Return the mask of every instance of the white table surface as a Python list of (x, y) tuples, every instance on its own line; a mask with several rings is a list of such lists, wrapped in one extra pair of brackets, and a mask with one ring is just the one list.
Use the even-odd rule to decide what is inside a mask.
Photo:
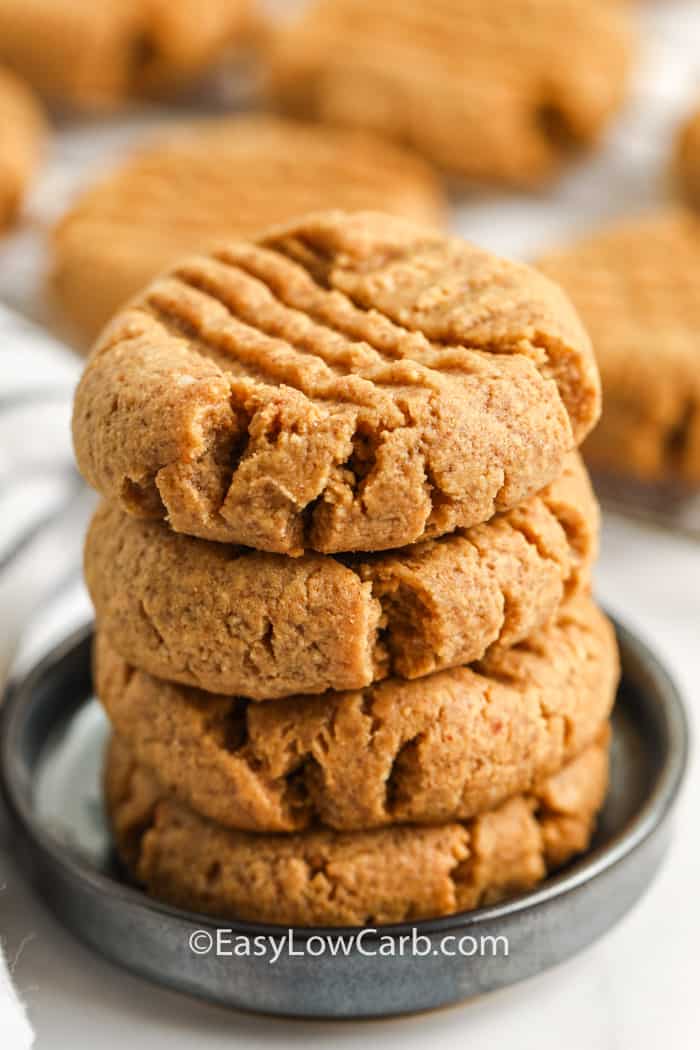
[[(675, 842), (665, 868), (641, 903), (596, 945), (562, 966), (511, 989), (459, 1006), (409, 1019), (361, 1023), (310, 1023), (257, 1017), (218, 1008), (164, 990), (126, 974), (75, 941), (48, 912), (13, 865), (11, 833), (0, 818), (0, 936), (36, 1032), (39, 1050), (147, 1050), (230, 1047), (337, 1046), (354, 1050), (368, 1041), (388, 1047), (498, 1046), (508, 1050), (652, 1050), (689, 1050), (700, 1045), (700, 997), (697, 986), (700, 921), (700, 842), (697, 831), (700, 806), (700, 769), (693, 759), (677, 815)], [(700, 3), (660, 0), (642, 6), (645, 45), (632, 103), (599, 154), (571, 171), (552, 193), (533, 198), (495, 197), (455, 207), (454, 229), (508, 255), (525, 255), (609, 216), (644, 208), (664, 198), (664, 159), (675, 124), (700, 88)], [(608, 516), (597, 575), (597, 593), (607, 606), (645, 636), (670, 666), (686, 695), (693, 722), (700, 665), (700, 548), (689, 541)], [(43, 257), (42, 223), (58, 211), (88, 166), (93, 171), (151, 125), (148, 117), (134, 121), (64, 129), (55, 142), (47, 172), (35, 192), (24, 227), (0, 245), (0, 298), (34, 318), (47, 318), (40, 292)], [(0, 393), (56, 375), (70, 384), (78, 369), (74, 359), (29, 354), (25, 339), (2, 337)], [(76, 582), (34, 625), (21, 653), (23, 663), (90, 615), (82, 585)], [(0, 501), (0, 547), (25, 503)], [(0, 589), (2, 631), (11, 632), (16, 619), (17, 601)], [(13, 455), (6, 435), (0, 458)], [(0, 1015), (0, 1048), (6, 1048)]]

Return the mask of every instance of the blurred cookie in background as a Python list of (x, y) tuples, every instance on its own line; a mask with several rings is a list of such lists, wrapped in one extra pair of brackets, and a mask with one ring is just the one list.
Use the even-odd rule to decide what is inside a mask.
[(0, 58), (29, 80), (40, 93), (60, 104), (87, 110), (113, 108), (131, 98), (159, 94), (175, 89), (197, 77), (245, 37), (252, 19), (252, 0), (103, 0), (2, 0), (0, 7)]
[(539, 261), (539, 266), (570, 294), (592, 338), (603, 381), (603, 418), (584, 445), (585, 456), (593, 469), (646, 482), (671, 481), (686, 486), (700, 485), (700, 282), (700, 221), (691, 211), (670, 209), (618, 223)]
[(696, 208), (700, 207), (700, 104), (682, 125), (676, 138), (674, 151), (672, 156), (671, 173), (674, 183), (686, 201)]
[(371, 129), (414, 146), (446, 171), (471, 179), (535, 186), (553, 176), (573, 151), (593, 145), (624, 99), (633, 45), (631, 15), (625, 3), (583, 3), (579, 0), (461, 0), (380, 0), (316, 0), (297, 20), (281, 26), (268, 37), (269, 96), (286, 111), (337, 124)]
[(10, 72), (0, 68), (0, 232), (6, 229), (17, 216), (27, 187), (39, 163), (46, 130), (41, 108), (28, 87)]
[(89, 342), (120, 306), (180, 256), (206, 248), (211, 241), (246, 235), (310, 211), (332, 208), (385, 210), (430, 226), (443, 225), (446, 203), (438, 180), (426, 163), (405, 151), (363, 133), (321, 128), (273, 118), (254, 116), (201, 122), (184, 127), (141, 151), (107, 177), (83, 193), (53, 231), (51, 293), (78, 338)]

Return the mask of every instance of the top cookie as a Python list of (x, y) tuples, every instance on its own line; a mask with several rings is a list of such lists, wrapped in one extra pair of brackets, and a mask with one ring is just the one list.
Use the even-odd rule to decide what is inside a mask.
[(690, 212), (671, 209), (616, 224), (541, 260), (540, 267), (569, 292), (591, 333), (601, 371), (604, 393), (603, 419), (584, 446), (588, 461), (596, 468), (649, 481), (671, 480), (692, 484), (700, 482), (700, 360), (698, 333), (700, 329), (700, 293), (696, 276), (700, 262), (700, 221)]
[(43, 117), (39, 106), (28, 88), (18, 78), (0, 68), (0, 232), (11, 223), (19, 210), (24, 193), (39, 161), (45, 130)]
[(212, 240), (250, 235), (264, 228), (314, 210), (329, 208), (385, 210), (428, 225), (442, 226), (445, 208), (444, 194), (429, 165), (412, 154), (365, 133), (338, 130), (260, 116), (194, 122), (153, 143), (81, 195), (58, 224), (53, 235), (52, 290), (69, 322), (85, 340), (92, 340), (109, 318), (159, 273), (187, 253), (206, 250)]
[(573, 148), (593, 143), (623, 99), (632, 45), (630, 16), (623, 5), (565, 0), (471, 0), (384, 0), (380, 5), (367, 0), (317, 0), (297, 21), (271, 34), (269, 93), (287, 110), (343, 125), (369, 128), (411, 144), (444, 168), (465, 177), (533, 185), (552, 175)]
[(107, 327), (87, 364), (74, 401), (74, 440), (80, 470), (92, 485), (139, 517), (166, 518), (175, 531), (281, 553), (389, 549), (487, 520), (540, 490), (561, 472), (567, 452), (588, 433), (599, 413), (599, 380), (588, 338), (561, 290), (527, 267), (504, 261), (465, 243), (381, 214), (329, 212), (271, 230), (252, 243), (233, 243), (207, 256), (186, 260), (152, 285)]
[(2, 0), (0, 7), (0, 59), (18, 71), (44, 95), (59, 102), (86, 109), (112, 108), (132, 97), (156, 94), (176, 87), (198, 75), (248, 32), (253, 0), (176, 0), (100, 0), (99, 4), (88, 0)]

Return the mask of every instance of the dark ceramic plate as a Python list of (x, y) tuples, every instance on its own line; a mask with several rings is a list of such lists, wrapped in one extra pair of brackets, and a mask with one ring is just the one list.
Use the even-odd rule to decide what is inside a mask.
[[(125, 882), (115, 864), (100, 798), (100, 764), (107, 727), (91, 692), (89, 632), (68, 639), (10, 691), (1, 714), (0, 765), (4, 795), (18, 830), (18, 849), (26, 871), (60, 919), (88, 944), (136, 973), (187, 992), (246, 1010), (309, 1017), (367, 1017), (406, 1013), (444, 1005), (516, 982), (562, 961), (598, 938), (638, 900), (656, 873), (669, 843), (671, 810), (683, 776), (687, 747), (687, 724), (675, 684), (650, 651), (624, 628), (618, 628), (623, 664), (623, 678), (616, 710), (611, 789), (594, 842), (587, 854), (534, 891), (504, 904), (430, 921), (384, 927), (353, 942), (357, 930), (296, 929), (292, 933), (295, 956), (285, 949), (273, 964), (269, 942), (254, 938), (289, 937), (285, 928), (243, 922), (219, 921), (159, 904)], [(219, 940), (220, 949), (198, 954), (190, 946), (192, 936), (200, 949)], [(421, 934), (420, 955), (410, 952), (410, 937)], [(340, 931), (347, 936), (343, 950), (330, 951)]]

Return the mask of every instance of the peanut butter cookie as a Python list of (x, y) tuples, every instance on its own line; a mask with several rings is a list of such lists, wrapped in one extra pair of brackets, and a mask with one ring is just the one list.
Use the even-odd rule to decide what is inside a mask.
[(148, 893), (173, 905), (223, 917), (291, 925), (376, 925), (433, 917), (489, 904), (531, 889), (550, 872), (587, 847), (606, 791), (608, 775), (608, 727), (595, 743), (570, 764), (525, 795), (518, 795), (467, 822), (425, 827), (407, 826), (343, 834), (319, 829), (286, 836), (231, 831), (206, 820), (165, 795), (147, 770), (133, 761), (127, 748), (115, 738), (110, 748), (106, 772), (107, 803), (118, 850), (129, 871)]
[(700, 480), (700, 290), (696, 276), (700, 261), (700, 220), (691, 212), (671, 209), (621, 222), (541, 260), (540, 267), (570, 294), (591, 334), (601, 372), (604, 392), (604, 418), (585, 444), (585, 454), (592, 468), (648, 481), (668, 480), (696, 486)]
[(677, 136), (673, 153), (671, 169), (672, 176), (678, 188), (687, 202), (692, 206), (696, 208), (700, 207), (700, 109), (698, 107), (684, 123)]
[(19, 211), (25, 191), (39, 163), (45, 131), (44, 120), (39, 106), (28, 88), (15, 76), (0, 67), (0, 232), (10, 225)]
[(111, 504), (100, 506), (88, 532), (85, 553), (85, 579), (95, 607), (99, 627), (124, 659), (153, 675), (210, 691), (265, 700), (292, 694), (361, 688), (389, 674), (412, 678), (482, 658), (489, 647), (520, 643), (554, 616), (563, 601), (587, 590), (598, 540), (598, 507), (579, 455), (572, 454), (561, 477), (525, 504), (484, 524), (388, 554), (339, 558), (310, 553), (297, 559), (209, 542), (172, 533), (161, 524), (135, 519)]
[(261, 116), (204, 121), (184, 127), (144, 149), (79, 197), (53, 231), (51, 293), (80, 340), (92, 340), (112, 315), (163, 270), (184, 255), (209, 248), (209, 241), (255, 234), (263, 228), (321, 208), (385, 210), (428, 225), (442, 226), (446, 201), (437, 179), (424, 161), (373, 136), (357, 132), (329, 129)]
[(147, 289), (105, 329), (88, 362), (75, 397), (74, 438), (79, 466), (87, 482), (137, 516), (166, 520), (178, 532), (297, 556), (308, 548), (327, 553), (394, 548), (480, 523), (528, 499), (560, 475), (569, 451), (589, 432), (599, 414), (599, 378), (588, 338), (564, 294), (540, 274), (463, 242), (384, 214), (328, 212), (272, 229), (251, 243), (234, 242), (210, 254), (185, 260)]
[(112, 108), (132, 97), (157, 94), (176, 88), (204, 71), (248, 32), (253, 0), (176, 0), (101, 0), (97, 3), (86, 0), (2, 0), (0, 7), (0, 59), (18, 71), (47, 98), (82, 109)]
[(269, 94), (286, 110), (337, 124), (371, 129), (412, 145), (448, 171), (474, 179), (536, 185), (551, 177), (574, 150), (594, 144), (624, 98), (632, 48), (631, 18), (624, 5), (573, 0), (460, 0), (384, 0), (379, 4), (366, 0), (316, 0), (292, 23), (280, 26), (269, 42)]
[(523, 791), (589, 746), (611, 712), (618, 676), (617, 652), (612, 627), (588, 598), (569, 602), (554, 623), (513, 648), (494, 653), (475, 666), (444, 671), (410, 682), (392, 678), (361, 691), (282, 699), (262, 704), (209, 694), (162, 681), (133, 668), (114, 652), (105, 636), (99, 635), (95, 656), (96, 689), (117, 732), (137, 760), (152, 770), (165, 789), (203, 815), (229, 827), (260, 831), (291, 831), (318, 822), (346, 831), (407, 822), (433, 823), (468, 818)]

